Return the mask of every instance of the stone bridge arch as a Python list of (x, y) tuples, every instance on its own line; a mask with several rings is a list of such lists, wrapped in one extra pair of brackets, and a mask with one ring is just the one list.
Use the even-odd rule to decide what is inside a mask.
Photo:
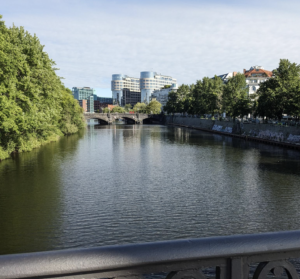
[(134, 124), (143, 124), (144, 120), (151, 123), (156, 122), (160, 122), (160, 115), (143, 114), (139, 113), (134, 114), (126, 113), (84, 113), (84, 116), (86, 120), (93, 119), (97, 119), (99, 120), (101, 124), (112, 124), (114, 123), (116, 119), (122, 118), (128, 121), (129, 123)]

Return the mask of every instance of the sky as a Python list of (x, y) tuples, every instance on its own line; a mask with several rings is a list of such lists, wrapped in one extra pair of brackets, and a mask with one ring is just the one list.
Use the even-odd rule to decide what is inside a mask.
[(206, 76), (211, 77), (234, 71), (240, 72), (257, 64), (268, 70), (273, 70), (278, 66), (280, 59), (288, 59), (292, 62), (300, 64), (300, 16), (300, 1), (288, 0), (283, 1), (255, 0), (251, 1), (229, 0), (212, 0), (208, 1), (198, 0), (171, 1), (165, 0), (138, 1), (134, 0), (46, 0), (0, 0), (0, 12), (7, 26), (23, 26), (29, 32), (38, 36), (50, 58), (56, 62), (57, 72), (63, 79), (64, 85), (70, 89), (74, 86), (88, 86), (96, 89), (97, 95), (111, 97), (111, 74), (124, 74), (138, 78), (141, 71), (153, 71), (176, 78), (179, 84), (191, 84)]

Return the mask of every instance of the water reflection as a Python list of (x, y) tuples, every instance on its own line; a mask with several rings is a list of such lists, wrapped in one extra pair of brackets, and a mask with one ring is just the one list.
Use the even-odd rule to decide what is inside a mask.
[(0, 251), (3, 254), (24, 251), (36, 251), (40, 250), (53, 249), (58, 245), (62, 228), (61, 219), (61, 209), (63, 197), (61, 191), (60, 184), (62, 183), (61, 178), (60, 166), (62, 161), (66, 161), (66, 157), (75, 152), (78, 141), (84, 134), (83, 130), (76, 135), (65, 137), (58, 142), (48, 144), (30, 152), (15, 155), (11, 160), (6, 160), (0, 163), (0, 209), (1, 213), (0, 220), (0, 240), (1, 238)]
[(60, 141), (0, 163), (0, 206), (1, 212), (0, 253), (8, 253), (126, 243), (163, 240), (181, 238), (294, 229), (299, 229), (300, 215), (298, 201), (300, 197), (299, 180), (300, 167), (299, 162), (299, 152), (202, 132), (183, 128), (147, 125), (95, 125), (91, 124), (84, 134), (65, 138)]

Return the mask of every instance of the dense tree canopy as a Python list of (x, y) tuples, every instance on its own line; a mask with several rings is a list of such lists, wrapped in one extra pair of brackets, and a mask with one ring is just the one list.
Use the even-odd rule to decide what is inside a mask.
[(134, 105), (133, 110), (134, 112), (139, 113), (145, 113), (146, 109), (146, 106), (148, 106), (144, 103), (142, 103), (138, 102), (138, 103)]
[(123, 108), (119, 106), (115, 106), (115, 108), (114, 106), (111, 112), (112, 113), (124, 113), (125, 112), (124, 108)]
[(221, 113), (222, 109), (222, 102), (224, 87), (223, 81), (219, 77), (215, 76), (213, 79), (205, 77), (201, 80), (197, 80), (196, 84), (188, 85), (181, 85), (177, 91), (171, 91), (168, 96), (168, 101), (164, 109), (168, 113), (186, 113), (194, 115), (212, 114), (217, 113)]
[(186, 113), (194, 115), (214, 114), (224, 112), (229, 116), (233, 117), (244, 116), (250, 113), (263, 117), (282, 119), (283, 113), (292, 116), (299, 120), (300, 114), (300, 65), (293, 63), (286, 59), (281, 59), (278, 68), (273, 71), (274, 76), (261, 83), (257, 94), (248, 95), (248, 89), (244, 75), (239, 73), (224, 82), (216, 75), (213, 79), (206, 77), (191, 85), (181, 85), (177, 91), (171, 91), (168, 96), (168, 101), (164, 109), (168, 113)]
[(153, 100), (147, 105), (144, 103), (142, 103), (138, 102), (138, 103), (134, 105), (133, 110), (134, 112), (139, 113), (149, 113), (157, 114), (161, 113), (161, 105), (158, 101), (154, 100)]
[(258, 97), (257, 114), (261, 116), (265, 116), (271, 118), (276, 118), (280, 120), (284, 113), (293, 116), (299, 117), (300, 113), (300, 65), (293, 63), (286, 59), (281, 59), (278, 68), (273, 71), (274, 77), (268, 80), (261, 85), (258, 91)]
[(37, 37), (30, 34), (21, 27), (15, 27), (7, 28), (0, 16), (0, 160), (8, 157), (12, 152), (16, 151), (20, 152), (29, 150), (49, 141), (54, 140), (63, 135), (73, 133), (84, 126), (82, 114), (82, 110), (75, 99), (74, 99), (70, 90), (64, 87), (60, 79), (55, 72), (55, 64), (44, 50)]

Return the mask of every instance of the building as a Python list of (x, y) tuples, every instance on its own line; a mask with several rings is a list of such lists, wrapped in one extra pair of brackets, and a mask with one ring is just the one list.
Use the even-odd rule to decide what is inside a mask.
[[(88, 110), (84, 112), (88, 112), (93, 113), (94, 111), (94, 96), (95, 90), (89, 87), (74, 87), (73, 86), (72, 91), (74, 98), (78, 100), (78, 101), (85, 100), (87, 101), (86, 104), (86, 108)], [(85, 105), (85, 102), (79, 102), (80, 105), (81, 103), (81, 107), (85, 110), (85, 109), (83, 106), (84, 103)]]
[[(128, 75), (116, 74), (112, 75), (111, 89), (112, 91), (113, 103), (124, 106), (125, 104), (129, 103), (133, 105), (138, 102), (142, 102), (149, 103), (153, 92), (160, 89), (165, 85), (169, 85), (176, 84), (177, 80), (169, 76), (162, 75), (155, 72), (146, 71), (140, 73), (140, 78), (136, 78), (127, 76)], [(137, 96), (140, 95), (140, 97)]]
[(112, 77), (111, 88), (112, 92), (113, 104), (116, 105), (122, 105), (122, 97), (123, 99), (123, 104), (124, 102), (123, 93), (123, 89), (126, 89), (132, 92), (138, 92), (140, 95), (140, 82), (139, 78), (130, 77), (126, 75), (118, 74), (113, 74)]
[(82, 107), (84, 112), (87, 112), (87, 100), (78, 100), (80, 107)]
[(150, 102), (151, 96), (154, 91), (154, 90), (158, 90), (162, 88), (165, 85), (169, 85), (176, 84), (177, 80), (176, 79), (169, 76), (162, 75), (155, 72), (147, 71), (143, 72), (141, 72), (140, 77), (140, 82), (141, 98), (141, 102), (148, 103)]
[(237, 72), (229, 72), (231, 73), (227, 73), (222, 75), (218, 75), (218, 78), (219, 76), (222, 80), (224, 84), (225, 83), (230, 79), (228, 78), (231, 78), (237, 74)]
[(109, 104), (113, 104), (113, 98), (105, 97), (98, 97), (98, 95), (96, 100), (100, 102), (100, 103)]
[(162, 109), (165, 106), (168, 100), (168, 96), (169, 92), (173, 91), (177, 91), (178, 87), (178, 85), (177, 84), (173, 84), (168, 88), (164, 88), (156, 90), (154, 90), (151, 96), (151, 100), (156, 100), (162, 104)]
[(261, 66), (252, 66), (249, 70), (245, 70), (244, 68), (243, 72), (245, 76), (248, 89), (248, 92), (249, 96), (252, 94), (256, 93), (260, 86), (260, 82), (261, 83), (272, 77), (273, 75), (272, 71), (264, 70), (265, 69)]
[(94, 113), (94, 98), (95, 97), (91, 96), (89, 98), (88, 96), (87, 103), (87, 112)]
[(103, 97), (99, 97), (96, 95), (94, 95), (94, 111), (97, 112), (101, 112), (103, 108), (108, 107), (108, 105), (114, 104), (113, 103), (113, 99), (111, 98)]
[(139, 102), (141, 102), (141, 92), (137, 91), (133, 91), (129, 89), (125, 88), (124, 87), (122, 91), (121, 106), (125, 106), (127, 104), (131, 104), (133, 106)]

